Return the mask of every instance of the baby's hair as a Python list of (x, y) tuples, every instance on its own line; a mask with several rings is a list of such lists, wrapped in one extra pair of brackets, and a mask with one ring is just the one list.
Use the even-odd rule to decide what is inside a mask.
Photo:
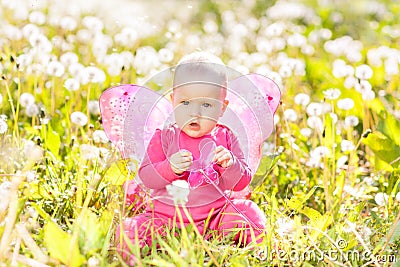
[(218, 57), (208, 52), (201, 51), (191, 53), (183, 57), (178, 63), (175, 69), (174, 80), (174, 88), (185, 84), (198, 82), (203, 83), (208, 83), (221, 86), (222, 88), (223, 97), (225, 98), (226, 94), (226, 88), (227, 80), (226, 67), (222, 60)]

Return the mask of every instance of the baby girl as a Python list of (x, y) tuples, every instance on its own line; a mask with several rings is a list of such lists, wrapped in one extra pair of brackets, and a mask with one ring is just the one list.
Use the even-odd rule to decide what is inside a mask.
[[(177, 211), (181, 213), (185, 225), (190, 224), (190, 219), (185, 215), (189, 214), (200, 233), (213, 233), (217, 236), (226, 235), (235, 230), (235, 241), (244, 244), (261, 241), (266, 221), (265, 215), (253, 201), (244, 199), (233, 199), (229, 201), (220, 193), (224, 191), (240, 191), (250, 184), (252, 172), (245, 161), (244, 155), (239, 145), (238, 140), (229, 128), (218, 123), (219, 118), (223, 115), (229, 104), (226, 98), (227, 92), (227, 78), (225, 67), (219, 57), (203, 52), (195, 52), (184, 57), (175, 69), (173, 87), (171, 98), (173, 109), (174, 123), (156, 131), (148, 144), (147, 152), (141, 163), (138, 174), (145, 187), (150, 189), (152, 201), (143, 213), (125, 220), (122, 226), (126, 237), (130, 239), (133, 244), (138, 239), (141, 246), (150, 245), (152, 241), (152, 234), (163, 234), (167, 227), (172, 227)], [(190, 181), (201, 181), (195, 186), (191, 186), (185, 205), (186, 213), (181, 205), (176, 206), (167, 189), (176, 180)], [(202, 169), (202, 160), (209, 155), (202, 155), (211, 142), (212, 148), (210, 162), (207, 166), (207, 170)], [(206, 180), (203, 175), (209, 175)], [(212, 179), (216, 183), (208, 181)]]

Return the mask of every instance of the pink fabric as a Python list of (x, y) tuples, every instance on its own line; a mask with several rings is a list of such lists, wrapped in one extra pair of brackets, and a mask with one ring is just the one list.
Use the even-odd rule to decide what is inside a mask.
[[(192, 153), (194, 161), (200, 157), (199, 145), (202, 140), (209, 139), (215, 142), (216, 146), (222, 145), (232, 153), (234, 160), (234, 164), (226, 169), (213, 163), (213, 168), (217, 171), (219, 178), (218, 186), (223, 190), (241, 191), (250, 183), (252, 173), (245, 162), (243, 153), (235, 136), (227, 127), (217, 124), (214, 130), (209, 134), (199, 138), (193, 138), (180, 131), (176, 124), (164, 130), (157, 130), (149, 143), (146, 155), (139, 169), (138, 175), (145, 186), (151, 190), (152, 205), (148, 205), (145, 213), (125, 220), (122, 226), (128, 238), (134, 243), (136, 232), (140, 241), (139, 245), (151, 244), (152, 234), (156, 233), (163, 235), (165, 227), (170, 228), (177, 211), (172, 198), (165, 188), (176, 179), (188, 179), (189, 172), (185, 172), (181, 175), (177, 175), (172, 171), (168, 158), (182, 148), (188, 150)], [(189, 191), (188, 202), (184, 205), (201, 233), (205, 233), (206, 229), (217, 231), (218, 234), (226, 235), (238, 227), (243, 228), (242, 235), (242, 240), (236, 240), (247, 244), (252, 241), (250, 226), (212, 185), (205, 182), (198, 187)], [(260, 228), (253, 230), (256, 236), (260, 235), (265, 228), (266, 219), (263, 213), (253, 201), (241, 199), (232, 199), (233, 203), (253, 222)], [(183, 209), (179, 207), (185, 225), (190, 223)], [(210, 218), (208, 227), (204, 230), (206, 218)], [(176, 220), (178, 227), (180, 221)], [(257, 238), (257, 242), (262, 240)]]

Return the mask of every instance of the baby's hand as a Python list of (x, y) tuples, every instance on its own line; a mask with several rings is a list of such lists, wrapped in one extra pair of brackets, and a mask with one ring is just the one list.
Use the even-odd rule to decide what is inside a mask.
[(181, 150), (176, 153), (172, 155), (169, 159), (172, 171), (173, 170), (177, 175), (181, 174), (185, 171), (188, 170), (191, 165), (193, 161), (192, 153), (186, 150)]
[(231, 153), (229, 150), (222, 146), (218, 146), (215, 150), (215, 155), (213, 161), (217, 162), (216, 163), (224, 168), (226, 168), (230, 167), (233, 163), (233, 158)]

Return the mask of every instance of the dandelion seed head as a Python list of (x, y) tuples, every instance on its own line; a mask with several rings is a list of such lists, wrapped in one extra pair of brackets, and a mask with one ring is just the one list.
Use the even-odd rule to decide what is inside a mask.
[(35, 99), (33, 95), (30, 93), (25, 92), (20, 95), (20, 104), (22, 107), (26, 107), (30, 105), (35, 103)]
[(25, 109), (25, 114), (29, 117), (37, 116), (39, 113), (39, 108), (34, 102), (33, 104), (29, 104)]
[(302, 128), (300, 131), (300, 132), (303, 136), (307, 138), (311, 136), (312, 132), (312, 129), (308, 128)]
[(72, 123), (82, 127), (83, 126), (85, 126), (88, 122), (88, 118), (84, 113), (79, 111), (74, 111), (70, 116), (71, 121)]
[(341, 145), (340, 143), (341, 150), (342, 152), (346, 152), (353, 151), (355, 148), (355, 146), (352, 141), (346, 140), (342, 140)]
[(22, 29), (22, 33), (25, 38), (28, 39), (33, 35), (37, 35), (40, 34), (40, 30), (38, 26), (34, 24), (30, 23), (28, 24), (26, 24)]
[(291, 122), (293, 122), (297, 121), (298, 116), (295, 110), (291, 109), (288, 109), (284, 111), (284, 118)]
[(297, 94), (294, 98), (294, 102), (299, 105), (306, 106), (309, 104), (310, 100), (310, 96), (304, 93), (301, 93)]
[(311, 102), (307, 107), (306, 111), (308, 115), (313, 116), (318, 116), (322, 115), (323, 111), (323, 107), (321, 103)]
[(376, 194), (374, 198), (375, 201), (378, 206), (386, 206), (388, 202), (388, 198), (389, 198), (387, 194), (382, 192), (380, 192)]
[(69, 78), (64, 81), (64, 87), (69, 91), (75, 91), (79, 90), (80, 86), (80, 84), (78, 80), (74, 78)]
[(184, 204), (188, 202), (188, 198), (190, 191), (188, 182), (184, 180), (175, 180), (170, 184), (166, 186), (166, 189), (168, 193), (173, 199), (175, 204)]
[(99, 115), (100, 113), (99, 102), (96, 100), (90, 100), (89, 103), (88, 109), (90, 114), (95, 115)]
[(108, 143), (109, 140), (106, 134), (103, 130), (95, 130), (93, 133), (93, 141), (96, 143)]
[(47, 66), (47, 74), (49, 74), (51, 76), (57, 77), (61, 77), (64, 73), (65, 72), (65, 68), (63, 64), (62, 64), (58, 61), (51, 61)]
[(72, 17), (70, 16), (66, 16), (61, 18), (59, 24), (61, 28), (68, 31), (72, 31), (76, 29), (78, 24), (76, 20)]
[(82, 158), (82, 159), (86, 160), (97, 159), (99, 158), (99, 149), (95, 146), (86, 144), (82, 144), (81, 146), (80, 144), (80, 154)]
[(357, 126), (359, 124), (359, 120), (358, 117), (357, 117), (353, 115), (348, 115), (350, 116), (346, 116), (344, 123), (345, 123), (345, 127), (347, 127), (348, 128)]
[(363, 80), (367, 80), (371, 78), (373, 74), (373, 72), (372, 68), (368, 65), (364, 64), (357, 66), (355, 70), (355, 76), (360, 79)]
[(7, 130), (8, 129), (8, 125), (6, 121), (3, 117), (0, 117), (0, 134), (4, 134)]
[(36, 10), (37, 11), (32, 11), (29, 15), (29, 21), (34, 24), (41, 25), (43, 25), (46, 21), (46, 17), (44, 13)]
[(350, 98), (342, 98), (344, 99), (339, 99), (337, 102), (337, 107), (340, 109), (345, 110), (349, 110), (353, 108), (354, 106), (354, 101)]
[(329, 89), (328, 89), (324, 91), (323, 92), (324, 95), (326, 99), (330, 100), (334, 100), (339, 98), (341, 94), (341, 91), (339, 89), (335, 88), (331, 88)]
[(372, 90), (365, 90), (363, 91), (362, 92), (362, 99), (366, 101), (370, 101), (374, 99), (375, 97), (375, 92)]
[(323, 123), (320, 117), (314, 116), (312, 116), (307, 119), (307, 125), (312, 129), (314, 129), (322, 133), (323, 129)]
[(82, 23), (86, 28), (95, 33), (100, 32), (103, 30), (104, 25), (102, 21), (97, 17), (93, 16), (87, 16), (82, 19)]
[(400, 202), (400, 193), (399, 191), (396, 195), (395, 199)]

